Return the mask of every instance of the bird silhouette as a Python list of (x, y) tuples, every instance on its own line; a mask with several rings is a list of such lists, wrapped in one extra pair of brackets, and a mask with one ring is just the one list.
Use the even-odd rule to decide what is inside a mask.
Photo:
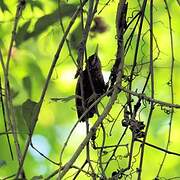
[[(85, 69), (80, 75), (78, 78), (76, 89), (76, 106), (78, 118), (80, 118), (86, 109), (88, 109), (97, 99), (99, 97), (105, 92), (107, 88), (106, 87), (103, 76), (101, 68), (101, 63), (96, 50), (96, 52), (88, 58)], [(97, 106), (97, 104), (91, 108), (86, 115), (80, 120), (83, 122), (87, 119), (93, 117), (95, 113), (98, 113)], [(82, 82), (82, 86), (81, 84)]]

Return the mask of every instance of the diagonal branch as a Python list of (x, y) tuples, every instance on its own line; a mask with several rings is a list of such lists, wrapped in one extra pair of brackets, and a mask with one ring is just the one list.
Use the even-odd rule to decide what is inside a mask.
[[(79, 14), (80, 11), (85, 4), (86, 4), (87, 0), (84, 0), (82, 4), (82, 6), (79, 6), (72, 17), (70, 22), (65, 32), (63, 37), (58, 46), (58, 48), (54, 56), (51, 66), (49, 70), (45, 84), (43, 89), (41, 95), (38, 105), (38, 106), (32, 118), (34, 122), (37, 122), (40, 110), (43, 103), (44, 98), (46, 94), (50, 80), (54, 70), (56, 64), (59, 58), (59, 56), (61, 52), (63, 46), (65, 42), (70, 30), (76, 19)], [(25, 147), (20, 163), (16, 176), (16, 178), (18, 178), (24, 163), (29, 146), (31, 142), (32, 134), (30, 134), (27, 140)]]

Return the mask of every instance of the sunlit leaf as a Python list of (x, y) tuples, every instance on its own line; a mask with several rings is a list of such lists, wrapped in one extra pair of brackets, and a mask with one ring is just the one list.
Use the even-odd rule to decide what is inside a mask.
[(31, 132), (32, 132), (36, 123), (36, 121), (32, 118), (36, 110), (38, 103), (36, 103), (36, 102), (29, 99), (27, 99), (22, 105), (22, 111), (24, 119), (30, 131)]
[[(2, 40), (1, 38), (0, 40), (0, 46), (1, 48), (5, 48), (5, 45), (3, 41)], [(1, 26), (0, 25), (0, 27), (1, 27)]]
[(28, 21), (21, 26), (18, 30), (16, 37), (16, 46), (17, 46), (23, 42), (25, 40), (28, 33), (28, 31), (27, 31), (29, 26), (31, 22), (31, 20)]
[(80, 23), (79, 23), (75, 30), (71, 33), (70, 38), (70, 44), (72, 48), (77, 49), (81, 39), (82, 39), (82, 27)]
[(36, 7), (42, 10), (43, 10), (43, 5), (40, 1), (36, 0), (37, 1), (31, 0), (27, 0), (27, 3), (29, 3), (31, 7), (31, 9), (33, 12), (35, 7)]
[(48, 27), (53, 24), (61, 18), (65, 16), (72, 16), (73, 12), (74, 10), (75, 12), (75, 8), (76, 6), (74, 5), (62, 4), (60, 11), (59, 9), (58, 9), (52, 13), (47, 15), (43, 16), (36, 21), (38, 22), (36, 22), (33, 34), (36, 35), (36, 33), (38, 33), (45, 30)]
[(20, 135), (23, 139), (25, 139), (27, 134), (28, 134), (28, 129), (22, 114), (22, 107), (20, 104), (19, 106), (15, 106), (14, 109), (16, 117), (16, 122), (18, 131)]
[(19, 91), (15, 90), (11, 88), (10, 90), (11, 92), (11, 97), (14, 98), (19, 94)]
[(28, 65), (28, 68), (29, 72), (32, 72), (34, 77), (36, 77), (36, 81), (38, 82), (41, 87), (42, 83), (44, 83), (45, 79), (40, 68), (36, 63), (32, 62), (31, 61)]
[(29, 21), (24, 24), (20, 29), (17, 34), (16, 38), (17, 42), (16, 41), (17, 45), (19, 45), (23, 42), (29, 39), (29, 38), (36, 37), (46, 30), (49, 27), (55, 23), (59, 21), (59, 19), (68, 16), (72, 16), (77, 7), (77, 5), (75, 4), (70, 4), (62, 3), (60, 9), (59, 8), (51, 13), (47, 15), (45, 15), (39, 18), (36, 22), (34, 28), (32, 32), (27, 32), (28, 27), (30, 23)]
[(7, 6), (4, 2), (4, 0), (0, 0), (0, 7), (2, 11), (2, 12), (6, 11), (10, 12), (9, 8)]
[(23, 81), (23, 86), (28, 94), (29, 97), (31, 97), (32, 89), (32, 85), (31, 80), (29, 76), (25, 76), (27, 77), (24, 77), (22, 81)]

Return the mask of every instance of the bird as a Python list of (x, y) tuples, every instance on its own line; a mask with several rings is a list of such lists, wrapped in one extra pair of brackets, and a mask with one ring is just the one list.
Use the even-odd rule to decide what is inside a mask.
[[(97, 48), (96, 47), (96, 52), (88, 58), (87, 62), (86, 63), (85, 69), (80, 73), (77, 81), (76, 90), (75, 92), (76, 96), (75, 100), (78, 118), (79, 119), (85, 111), (87, 109), (96, 101), (98, 97), (99, 97), (104, 93), (105, 93), (107, 88), (103, 77), (100, 60), (98, 56)], [(86, 115), (79, 121), (83, 122), (90, 118), (92, 118), (96, 112), (98, 115), (97, 104), (91, 108)]]

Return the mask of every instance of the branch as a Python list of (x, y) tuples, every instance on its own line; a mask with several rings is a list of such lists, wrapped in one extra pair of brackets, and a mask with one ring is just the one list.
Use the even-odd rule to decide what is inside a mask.
[[(170, 87), (171, 99), (172, 105), (174, 102), (174, 85), (173, 81), (174, 73), (174, 63), (175, 59), (174, 54), (174, 42), (172, 28), (171, 16), (167, 1), (165, 0), (164, 1), (165, 5), (168, 16), (169, 24), (170, 41), (171, 51), (171, 64), (170, 81), (169, 80), (170, 84), (169, 83)], [(167, 141), (166, 150), (163, 158), (161, 163), (156, 177), (158, 177), (161, 171), (165, 161), (167, 154), (168, 149), (170, 144), (171, 139), (172, 125), (173, 118), (174, 112), (174, 108), (172, 107), (170, 116), (169, 127), (168, 137)]]
[[(149, 47), (150, 53), (150, 63), (149, 70), (151, 77), (151, 97), (153, 100), (154, 96), (154, 73), (153, 64), (154, 66), (153, 61), (153, 0), (150, 0), (150, 49)], [(145, 147), (145, 143), (148, 133), (148, 132), (150, 125), (151, 121), (154, 108), (154, 106), (155, 106), (153, 102), (151, 100), (150, 105), (150, 109), (149, 113), (146, 127), (145, 131), (145, 135), (143, 139), (141, 151), (140, 157), (140, 161), (138, 169), (138, 180), (142, 179), (141, 178), (142, 170), (143, 161), (144, 159)]]
[[(123, 53), (124, 55), (123, 43), (123, 39), (121, 39), (122, 48), (121, 49), (119, 57), (121, 58), (121, 61), (118, 67), (118, 73), (116, 79), (116, 84), (114, 85), (114, 89), (111, 97), (108, 102), (106, 107), (102, 113), (98, 118), (97, 120), (92, 127), (87, 135), (77, 149), (74, 154), (71, 158), (65, 165), (61, 173), (59, 174), (58, 179), (61, 180), (68, 171), (70, 168), (74, 163), (79, 156), (83, 150), (84, 148), (90, 140), (92, 136), (93, 136), (97, 129), (100, 125), (104, 119), (108, 114), (112, 108), (112, 107), (116, 100), (119, 93), (119, 89), (118, 86), (122, 84), (122, 73), (124, 62), (124, 58)], [(125, 1), (120, 1), (120, 3), (123, 3)]]
[(148, 101), (149, 102), (153, 102), (151, 103), (157, 104), (161, 106), (165, 106), (171, 108), (175, 108), (179, 109), (180, 107), (180, 105), (178, 104), (174, 104), (162, 101), (149, 97), (144, 94), (135, 92), (130, 90), (123, 87), (119, 87), (120, 91), (121, 89), (122, 91), (137, 97), (143, 100), (143, 99)]
[[(38, 104), (38, 108), (37, 108), (35, 113), (33, 114), (32, 121), (37, 122), (39, 113), (42, 105), (43, 103), (44, 98), (46, 94), (47, 89), (52, 75), (56, 64), (59, 58), (59, 56), (61, 52), (62, 48), (71, 28), (75, 21), (80, 11), (87, 1), (88, 0), (84, 0), (82, 4), (82, 6), (79, 6), (73, 15), (69, 24), (64, 34), (62, 39), (59, 44), (58, 48), (55, 54), (50, 68), (49, 71), (44, 87), (42, 91), (40, 99)], [(32, 134), (30, 134), (27, 140), (24, 151), (22, 157), (21, 161), (20, 162), (19, 168), (17, 172), (16, 179), (18, 178), (24, 163), (29, 146), (31, 142)]]
[[(164, 152), (168, 154), (177, 155), (175, 156), (180, 156), (180, 153), (175, 153), (177, 152), (170, 151), (166, 149), (164, 149), (155, 145), (151, 144), (147, 142), (145, 142), (145, 145), (149, 146), (153, 148)], [(136, 139), (134, 140), (142, 143), (143, 141), (139, 139)]]
[(114, 104), (116, 99), (117, 99), (117, 95), (119, 91), (118, 90), (117, 86), (114, 86), (117, 88), (115, 88), (111, 98), (110, 99), (106, 107), (101, 116), (100, 115), (98, 119), (92, 127), (89, 132), (85, 138), (79, 146), (72, 157), (69, 161), (69, 162), (66, 163), (61, 173), (58, 178), (58, 179), (62, 179), (64, 176), (68, 171), (73, 164), (81, 153), (84, 148), (96, 131), (99, 126), (102, 122), (105, 117), (107, 116), (111, 109), (113, 104)]
[[(6, 64), (5, 63), (2, 56), (2, 54), (0, 51), (0, 59), (3, 71), (4, 76), (5, 90), (5, 105), (7, 117), (8, 124), (13, 134), (14, 142), (16, 149), (17, 158), (20, 165), (21, 158), (22, 156), (19, 143), (18, 137), (16, 133), (15, 134), (16, 128), (15, 116), (13, 107), (11, 94), (9, 80), (8, 76), (9, 72), (9, 68), (10, 60), (12, 52), (13, 45), (16, 37), (16, 34), (19, 21), (20, 18), (23, 10), (25, 7), (26, 1), (24, 0), (19, 0), (18, 3), (17, 7), (16, 12), (12, 34), (9, 47), (7, 59)], [(20, 170), (19, 174), (21, 174), (22, 178), (25, 178), (25, 175), (23, 169), (22, 172)]]

